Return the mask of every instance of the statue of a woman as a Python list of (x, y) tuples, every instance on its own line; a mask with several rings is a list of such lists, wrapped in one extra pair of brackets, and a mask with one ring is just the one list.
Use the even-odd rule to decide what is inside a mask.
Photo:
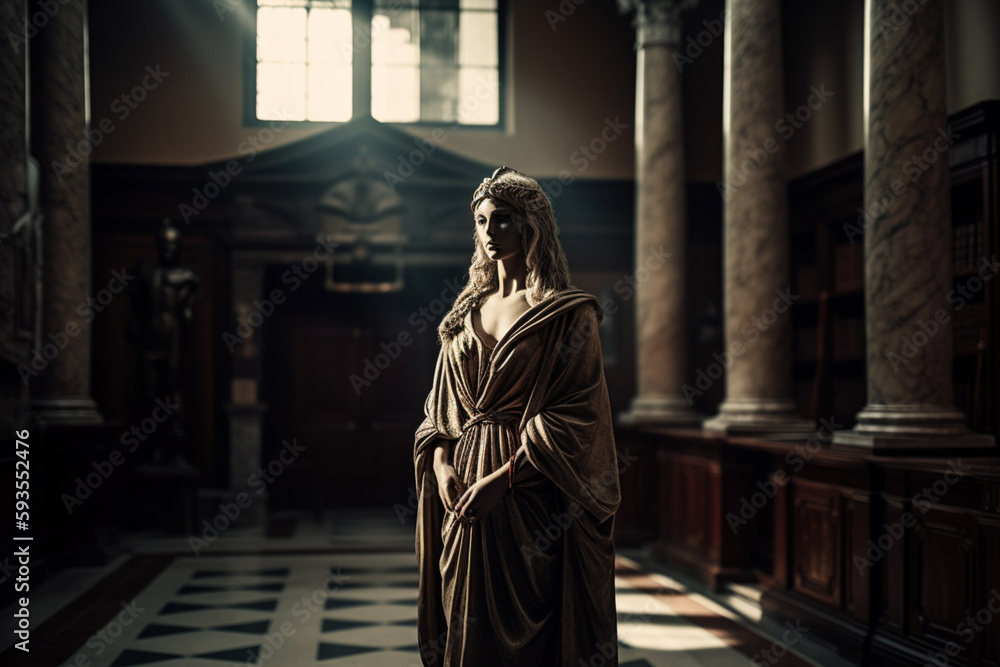
[(577, 666), (600, 656), (602, 665), (618, 665), (614, 567), (613, 523), (620, 501), (617, 455), (598, 327), (604, 316), (596, 296), (572, 286), (550, 200), (534, 180), (504, 166), (483, 182), (472, 197), (475, 248), (468, 282), (439, 326), (440, 351), (422, 425), (416, 430), (414, 460), (419, 501), (416, 544), (420, 570), (418, 625), (419, 648), (424, 665), (481, 667), (516, 665)]

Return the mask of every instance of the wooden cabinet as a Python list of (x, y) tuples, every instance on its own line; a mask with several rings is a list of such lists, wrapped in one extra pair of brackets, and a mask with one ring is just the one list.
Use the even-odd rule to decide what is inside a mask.
[(622, 442), (640, 443), (644, 457), (655, 454), (660, 467), (645, 466), (636, 472), (656, 477), (648, 482), (659, 489), (658, 534), (651, 547), (658, 558), (717, 587), (731, 581), (755, 579), (765, 587), (761, 600), (764, 613), (780, 622), (800, 621), (810, 628), (810, 637), (831, 647), (846, 659), (862, 665), (923, 666), (941, 652), (951, 666), (1000, 665), (1000, 456), (875, 456), (862, 449), (816, 449), (807, 456), (802, 443), (717, 436), (696, 431), (634, 427), (621, 429)]
[[(881, 570), (882, 585), (874, 602), (879, 611), (872, 641), (872, 664), (911, 665), (946, 660), (952, 665), (997, 665), (1000, 658), (999, 632), (993, 622), (1000, 622), (1000, 554), (997, 550), (1000, 533), (1000, 507), (984, 502), (1000, 481), (1000, 466), (996, 460), (966, 460), (961, 477), (955, 473), (957, 458), (944, 462), (910, 460), (887, 464), (886, 487), (882, 495), (884, 519), (875, 541), (888, 534), (896, 535)], [(991, 597), (995, 597), (994, 611), (989, 608)]]
[(974, 590), (978, 592), (974, 605), (978, 616), (979, 610), (986, 609), (992, 613), (992, 622), (991, 631), (981, 633), (980, 641), (973, 646), (972, 658), (979, 664), (991, 667), (1000, 667), (1000, 483), (984, 486), (984, 496), (991, 492), (996, 504), (989, 508), (994, 513), (980, 515), (976, 521), (978, 549), (975, 571), (979, 574), (974, 583)]
[(842, 599), (842, 559), (837, 557), (842, 548), (841, 532), (842, 514), (842, 500), (840, 492), (834, 487), (802, 480), (795, 483), (793, 493), (792, 550), (795, 555), (793, 569), (793, 582), (795, 590), (835, 607), (840, 607)]

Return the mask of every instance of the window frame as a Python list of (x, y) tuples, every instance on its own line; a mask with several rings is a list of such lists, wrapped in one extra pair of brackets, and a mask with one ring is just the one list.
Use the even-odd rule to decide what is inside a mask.
[[(356, 50), (352, 63), (352, 117), (346, 121), (324, 121), (302, 120), (281, 121), (260, 119), (256, 116), (257, 92), (257, 0), (243, 0), (249, 24), (243, 35), (243, 126), (248, 127), (265, 127), (275, 122), (284, 122), (289, 127), (308, 129), (342, 125), (363, 119), (371, 120), (371, 39), (365, 48)], [(508, 78), (510, 70), (508, 59), (509, 14), (506, 0), (497, 0), (498, 50), (498, 119), (496, 124), (462, 124), (455, 121), (435, 121), (387, 122), (383, 124), (403, 127), (457, 129), (473, 131), (506, 133), (507, 128)], [(373, 0), (351, 0), (352, 21), (356, 24), (359, 20), (370, 24), (374, 5)], [(359, 103), (360, 98), (366, 100), (364, 104)]]

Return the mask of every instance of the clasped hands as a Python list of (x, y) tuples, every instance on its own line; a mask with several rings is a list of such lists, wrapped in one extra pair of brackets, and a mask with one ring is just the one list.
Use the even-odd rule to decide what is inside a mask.
[(505, 466), (482, 478), (468, 488), (458, 475), (453, 465), (445, 461), (434, 460), (434, 470), (438, 485), (439, 496), (446, 509), (457, 514), (459, 519), (470, 524), (486, 515), (499, 501), (508, 489), (508, 478)]

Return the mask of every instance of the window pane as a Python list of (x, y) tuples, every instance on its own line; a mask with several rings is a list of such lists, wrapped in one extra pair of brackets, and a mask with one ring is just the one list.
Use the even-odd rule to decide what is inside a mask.
[(351, 0), (256, 0), (259, 7), (270, 6), (284, 6), (305, 7), (310, 6), (316, 8), (343, 8), (350, 9), (351, 5)]
[(420, 120), (419, 96), (420, 78), (420, 67), (409, 67), (381, 65), (372, 67), (372, 116), (382, 122), (415, 122)]
[(458, 49), (458, 13), (454, 12), (421, 10), (421, 17), (420, 52), (421, 64), (434, 66), (447, 65), (453, 66), (457, 65)]
[(303, 64), (283, 64), (259, 63), (257, 69), (257, 118), (264, 120), (278, 119), (293, 120), (305, 120), (306, 65)]
[(333, 122), (350, 120), (352, 113), (352, 74), (350, 65), (344, 64), (333, 65), (331, 64), (309, 65), (308, 80), (308, 120)]
[(419, 26), (420, 18), (418, 10), (402, 10), (398, 11), (382, 11), (374, 13), (372, 23), (372, 65), (415, 65), (420, 63), (419, 44)]
[(287, 62), (304, 63), (306, 55), (306, 9), (283, 8), (259, 8), (257, 18), (257, 59), (262, 62)]
[(420, 120), (434, 122), (453, 122), (458, 120), (459, 80), (457, 67), (449, 66), (425, 66), (421, 67), (420, 92)]
[(457, 119), (456, 103), (458, 98), (458, 11), (425, 10), (421, 10), (421, 41), (420, 120), (429, 122), (452, 121)]
[(459, 0), (420, 0), (419, 6), (422, 11), (433, 10), (445, 10), (453, 12), (457, 12), (459, 9)]
[(459, 63), (463, 65), (494, 66), (498, 65), (498, 50), (497, 15), (493, 12), (461, 12), (459, 26)]
[(325, 63), (348, 64), (352, 62), (353, 49), (352, 44), (352, 23), (350, 11), (341, 9), (314, 9), (309, 12), (308, 24), (309, 32), (308, 51), (310, 63)]
[(498, 70), (491, 68), (480, 68), (462, 67), (459, 72), (459, 88), (460, 92), (459, 111), (459, 121), (464, 124), (477, 124), (492, 125), (499, 122), (499, 89)]

